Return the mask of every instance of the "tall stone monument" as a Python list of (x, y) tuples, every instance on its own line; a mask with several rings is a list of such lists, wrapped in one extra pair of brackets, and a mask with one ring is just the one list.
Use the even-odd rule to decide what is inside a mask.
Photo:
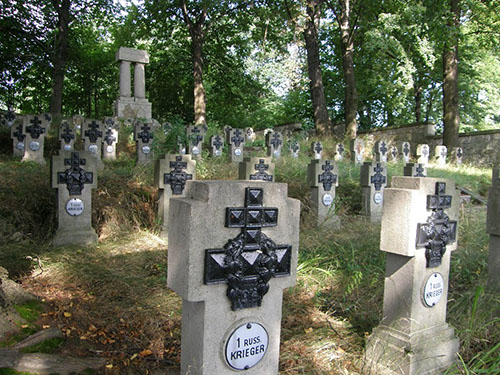
[(322, 158), (323, 148), (322, 143), (318, 141), (311, 143), (311, 152), (313, 156), (313, 159), (318, 160), (319, 160)]
[(275, 165), (272, 161), (271, 157), (266, 158), (262, 157), (246, 157), (243, 162), (240, 162), (239, 167), (239, 180), (258, 180), (272, 182), (274, 178)]
[[(146, 51), (124, 47), (120, 47), (116, 54), (116, 59), (120, 64), (120, 94), (114, 105), (114, 115), (120, 118), (138, 118), (148, 120), (152, 119), (152, 107), (150, 102), (146, 99), (145, 92), (145, 64), (149, 64), (149, 56)], [(134, 67), (134, 94), (132, 97), (131, 86), (131, 63)]]
[(243, 148), (245, 140), (244, 134), (241, 129), (235, 128), (236, 129), (231, 129), (229, 139), (229, 151), (231, 156), (231, 160), (234, 164), (243, 161)]
[(446, 314), (450, 260), (451, 252), (457, 248), (457, 223), (459, 204), (459, 195), (456, 190), (454, 182), (450, 180), (429, 178), (393, 177), (391, 188), (386, 189), (381, 230), (380, 249), (386, 253), (386, 271), (383, 310), (383, 318), (379, 326), (375, 328), (367, 343), (365, 357), (366, 373), (404, 375), (439, 374), (455, 362), (459, 344), (453, 329), (446, 322)]
[(351, 157), (351, 161), (355, 163), (356, 164), (360, 165), (363, 163), (364, 157), (364, 143), (362, 139), (358, 138), (351, 140), (350, 145)]
[(317, 160), (313, 159), (308, 166), (308, 183), (311, 189), (311, 195), (314, 213), (317, 221), (317, 225), (328, 224), (333, 224), (337, 227), (340, 223), (339, 219), (335, 212), (335, 203), (334, 205), (336, 185), (338, 187), (338, 172), (337, 165), (329, 160)]
[(169, 223), (170, 198), (175, 197), (185, 197), (185, 189), (187, 181), (195, 180), (196, 176), (196, 161), (191, 158), (191, 155), (184, 155), (166, 154), (162, 159), (156, 160), (154, 175), (154, 179), (159, 189), (158, 215), (162, 223), (161, 236), (166, 237), (168, 233)]
[[(181, 374), (200, 375), (232, 375), (243, 370), (246, 375), (278, 375), (282, 298), (283, 290), (295, 284), (297, 263), (300, 205), (298, 200), (287, 198), (287, 184), (251, 181), (195, 181), (187, 186), (186, 198), (171, 199), (170, 217), (167, 285), (182, 297)], [(210, 226), (206, 222), (206, 217), (210, 217)]]
[(487, 289), (494, 293), (500, 293), (500, 167), (497, 166), (493, 168), (492, 181), (492, 185), (489, 189), (488, 196), (487, 219), (487, 231), (490, 235), (488, 265), (488, 274)]
[(97, 188), (97, 159), (89, 152), (84, 152), (66, 151), (62, 150), (59, 155), (52, 156), (51, 170), (52, 178), (52, 187), (58, 189), (57, 208), (58, 228), (53, 243), (56, 246), (75, 244), (88, 244), (97, 242), (97, 234), (91, 225), (92, 213), (92, 189)]
[(422, 164), (425, 166), (427, 166), (429, 162), (429, 152), (430, 154), (429, 146), (426, 144), (418, 144), (417, 147), (416, 151), (417, 159), (417, 163)]
[(154, 131), (152, 123), (145, 122), (141, 120), (136, 120), (134, 123), (134, 140), (136, 141), (137, 161), (140, 164), (150, 163), (154, 160), (153, 145)]
[(26, 136), (24, 153), (22, 161), (33, 161), (45, 166), (46, 162), (43, 156), (44, 152), (44, 140), (47, 134), (47, 131), (49, 127), (49, 121), (44, 116), (32, 115), (26, 115), (23, 120), (23, 132)]
[(381, 220), (382, 214), (382, 209), (385, 185), (387, 185), (387, 169), (385, 163), (377, 162), (365, 162), (361, 167), (360, 181), (361, 183), (363, 195), (363, 210), (365, 215), (369, 216), (372, 222), (377, 222)]

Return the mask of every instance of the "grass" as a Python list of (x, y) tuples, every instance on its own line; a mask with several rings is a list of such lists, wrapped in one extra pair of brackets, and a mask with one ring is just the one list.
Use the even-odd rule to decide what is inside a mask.
[[(136, 166), (131, 154), (134, 148), (122, 143), (122, 152), (117, 161), (108, 163), (98, 177), (98, 188), (93, 195), (93, 224), (99, 235), (100, 243), (87, 247), (73, 246), (54, 248), (48, 242), (55, 230), (55, 194), (48, 181), (48, 168), (20, 162), (0, 155), (0, 262), (30, 290), (45, 301), (44, 313), (36, 315), (37, 308), (23, 307), (23, 315), (36, 320), (32, 323), (58, 325), (65, 334), (65, 342), (51, 342), (39, 350), (106, 357), (113, 366), (106, 374), (134, 373), (142, 374), (148, 371), (164, 371), (180, 366), (181, 299), (166, 287), (167, 242), (158, 236), (160, 226), (156, 216), (158, 195), (154, 186), (152, 166)], [(361, 190), (359, 186), (359, 167), (348, 163), (340, 163), (336, 203), (336, 209), (342, 220), (342, 228), (334, 231), (314, 226), (306, 177), (308, 142), (302, 141), (300, 158), (285, 157), (276, 161), (276, 182), (288, 182), (289, 196), (302, 200), (299, 263), (297, 284), (284, 293), (280, 361), (280, 374), (361, 374), (365, 338), (381, 319), (385, 257), (379, 249), (380, 226), (359, 215), (361, 208)], [(485, 292), (488, 237), (485, 232), (485, 207), (467, 204), (461, 208), (458, 249), (452, 256), (448, 310), (448, 322), (455, 327), (461, 343), (459, 365), (449, 370), (450, 374), (495, 374), (494, 364), (499, 363), (500, 328), (497, 313), (500, 297)], [(491, 181), (489, 169), (465, 168), (440, 169), (430, 166), (429, 175), (449, 178), (484, 197)], [(197, 163), (197, 179), (236, 179), (237, 167), (223, 158), (215, 159), (205, 158)], [(388, 164), (389, 178), (402, 173), (402, 164)], [(323, 142), (327, 158), (333, 158), (334, 142)], [(30, 261), (26, 256), (39, 257), (41, 262)]]

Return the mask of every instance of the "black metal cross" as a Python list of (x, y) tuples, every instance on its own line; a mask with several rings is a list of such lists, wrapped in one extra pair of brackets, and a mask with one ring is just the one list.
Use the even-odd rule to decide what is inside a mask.
[(202, 136), (198, 134), (193, 134), (190, 136), (191, 142), (191, 144), (194, 146), (198, 145), (199, 143), (203, 141), (203, 136)]
[(113, 136), (113, 129), (110, 127), (108, 127), (105, 133), (104, 141), (106, 142), (108, 146), (110, 146), (117, 140), (115, 136)]
[(269, 290), (269, 280), (273, 277), (284, 277), (290, 275), (292, 249), (291, 245), (278, 245), (270, 238), (262, 232), (262, 228), (278, 226), (278, 208), (269, 208), (263, 207), (263, 201), (264, 189), (247, 187), (245, 195), (245, 207), (226, 207), (226, 215), (225, 226), (229, 228), (241, 228), (241, 234), (230, 240), (220, 249), (207, 249), (205, 255), (204, 283), (208, 285), (223, 283), (228, 283), (226, 294), (231, 302), (231, 307), (233, 311), (241, 309), (261, 306), (263, 297)]
[(79, 159), (79, 152), (71, 152), (71, 159), (64, 159), (64, 164), (70, 167), (63, 172), (58, 172), (58, 184), (66, 184), (68, 190), (70, 195), (80, 195), (83, 189), (85, 184), (93, 184), (93, 172), (87, 172), (79, 166), (86, 165), (86, 159)]
[(386, 143), (383, 141), (380, 146), (379, 149), (380, 154), (382, 154), (384, 156), (387, 152), (388, 150), (386, 146)]
[(341, 143), (340, 142), (337, 146), (337, 152), (339, 155), (343, 155), (343, 154), (345, 150), (344, 145)]
[(431, 214), (428, 218), (426, 223), (417, 225), (416, 247), (426, 247), (425, 257), (427, 262), (426, 267), (428, 268), (441, 266), (442, 257), (446, 250), (446, 245), (456, 241), (457, 222), (449, 219), (448, 215), (443, 210), (451, 207), (452, 201), (452, 195), (445, 195), (446, 187), (446, 183), (437, 181), (435, 189), (435, 195), (427, 195), (427, 210), (432, 210)]
[(63, 128), (61, 136), (61, 140), (62, 138), (67, 144), (71, 142), (72, 139), (75, 139), (75, 135), (72, 130), (70, 126), (67, 122), (65, 122), (62, 124)]
[(446, 148), (442, 147), (441, 150), (440, 154), (442, 158), (445, 158), (447, 156), (447, 152)]
[(172, 195), (181, 195), (184, 189), (187, 180), (192, 180), (192, 174), (188, 174), (183, 170), (187, 168), (187, 162), (182, 162), (182, 156), (176, 156), (176, 160), (170, 162), (170, 168), (173, 168), (171, 172), (167, 174), (166, 172), (164, 175), (164, 184), (170, 184), (172, 191)]
[(275, 132), (274, 132), (270, 141), (271, 146), (272, 145), (274, 149), (277, 149), (282, 143), (281, 137), (279, 133)]
[(21, 142), (25, 139), (26, 135), (24, 134), (23, 133), (22, 125), (18, 125), (16, 129), (13, 133), (13, 136), (17, 138), (18, 142)]
[(102, 138), (102, 131), (99, 130), (99, 124), (94, 120), (92, 120), (92, 121), (88, 126), (89, 129), (84, 132), (84, 136), (89, 138), (89, 139), (91, 143), (96, 143), (98, 138)]
[(4, 117), (8, 126), (10, 126), (13, 124), (16, 117), (14, 112), (10, 106), (4, 116)]
[(321, 143), (322, 142), (316, 142), (314, 147), (314, 151), (318, 154), (320, 154), (321, 153), (323, 149)]
[(222, 138), (218, 135), (217, 134), (214, 138), (212, 145), (218, 150), (223, 146)]
[(269, 174), (266, 172), (269, 168), (269, 164), (265, 164), (265, 160), (263, 159), (259, 159), (259, 163), (254, 165), (255, 169), (258, 172), (254, 174), (250, 174), (250, 180), (254, 180), (273, 181), (273, 176)]
[(141, 132), (138, 133), (138, 138), (143, 141), (142, 142), (147, 144), (148, 143), (153, 139), (153, 134), (150, 132), (151, 128), (148, 124), (143, 124), (141, 128)]
[(405, 156), (409, 156), (408, 155), (410, 151), (410, 149), (408, 143), (405, 142), (403, 146), (403, 152)]
[(244, 138), (240, 135), (242, 134), (240, 130), (239, 129), (235, 129), (233, 137), (231, 137), (231, 143), (235, 145), (236, 147), (240, 147), (240, 145), (244, 142)]
[(297, 152), (299, 149), (299, 145), (297, 141), (294, 141), (292, 142), (290, 147), (293, 153), (297, 153)]
[(457, 148), (456, 155), (458, 159), (461, 159), (463, 155), (463, 151), (462, 148)]
[(384, 170), (380, 163), (376, 163), (376, 165), (374, 169), (375, 174), (371, 177), (370, 181), (374, 186), (376, 191), (380, 191), (382, 186), (382, 185), (386, 183), (386, 177), (382, 173)]
[(30, 120), (31, 126), (26, 126), (26, 130), (29, 134), (30, 132), (31, 138), (35, 139), (39, 139), (40, 135), (45, 133), (46, 129), (40, 126), (41, 122), (41, 120), (39, 120), (37, 116), (34, 116), (34, 118)]
[(419, 163), (418, 163), (416, 168), (415, 171), (416, 172), (414, 176), (415, 177), (426, 177), (424, 173), (425, 171), (425, 167), (424, 169), (423, 164)]
[(325, 191), (330, 191), (333, 185), (337, 183), (337, 175), (330, 172), (335, 168), (331, 164), (329, 160), (326, 160), (324, 165), (322, 165), (322, 169), (323, 171), (322, 173), (318, 175), (318, 182), (323, 184), (323, 187)]
[(397, 154), (398, 152), (396, 147), (392, 147), (391, 150), (391, 154), (394, 160), (397, 156)]

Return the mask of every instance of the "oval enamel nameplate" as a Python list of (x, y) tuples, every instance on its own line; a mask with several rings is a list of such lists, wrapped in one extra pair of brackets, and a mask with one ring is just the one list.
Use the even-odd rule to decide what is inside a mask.
[(142, 152), (145, 154), (149, 154), (151, 150), (149, 146), (143, 146), (142, 148)]
[(382, 194), (379, 192), (375, 192), (373, 198), (374, 203), (376, 204), (380, 204), (382, 201)]
[(198, 147), (193, 147), (192, 149), (192, 153), (193, 155), (197, 155), (201, 152), (200, 151)]
[(263, 326), (258, 323), (252, 322), (241, 325), (235, 329), (228, 339), (225, 350), (225, 357), (229, 366), (237, 370), (246, 370), (256, 365), (264, 356), (267, 350), (269, 338), (267, 332)]
[(357, 160), (360, 161), (362, 160), (362, 155), (360, 154), (357, 155)]
[(275, 157), (279, 157), (280, 155), (280, 151), (279, 150), (275, 150), (273, 154), (274, 154)]
[(25, 146), (24, 143), (20, 142), (19, 141), (16, 145), (16, 149), (20, 150), (24, 150)]
[(333, 198), (331, 194), (327, 193), (324, 193), (322, 197), (322, 201), (323, 205), (328, 206), (330, 206), (333, 202)]
[(222, 151), (220, 150), (216, 150), (215, 153), (216, 156), (221, 156), (222, 155)]
[(93, 153), (96, 154), (98, 151), (98, 146), (95, 144), (91, 144), (90, 146), (89, 144), (88, 150)]
[(40, 148), (40, 142), (36, 141), (32, 141), (29, 146), (32, 151), (38, 151)]
[(237, 148), (234, 150), (234, 154), (237, 156), (241, 156), (242, 152), (240, 148)]
[(427, 307), (433, 307), (438, 303), (442, 296), (444, 292), (444, 281), (442, 275), (439, 273), (435, 272), (428, 278), (425, 284), (423, 298), (424, 302)]
[(112, 153), (114, 149), (113, 146), (109, 145), (106, 147), (107, 154), (108, 153)]
[(78, 216), (82, 214), (84, 210), (84, 204), (82, 200), (77, 198), (73, 198), (68, 201), (66, 205), (66, 212), (71, 216)]
[(72, 149), (72, 148), (71, 144), (65, 144), (63, 147), (64, 150), (67, 151), (71, 151)]

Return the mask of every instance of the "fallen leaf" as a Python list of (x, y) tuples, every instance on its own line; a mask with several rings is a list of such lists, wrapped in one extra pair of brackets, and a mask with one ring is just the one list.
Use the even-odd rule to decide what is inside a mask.
[(25, 329), (23, 328), (27, 328), (30, 326), (26, 324), (22, 325), (21, 324), (21, 328)]
[(310, 333), (314, 330), (312, 329), (314, 328), (310, 327), (306, 329), (304, 329), (304, 330), (306, 334)]
[(64, 312), (64, 316), (68, 318), (72, 316), (72, 314), (68, 312)]
[(150, 355), (154, 353), (149, 349), (146, 349), (142, 351), (138, 354), (142, 357), (145, 357)]
[(131, 361), (135, 359), (138, 355), (137, 353), (135, 354), (133, 354), (130, 358)]
[(91, 323), (88, 329), (88, 330), (92, 332), (97, 330), (97, 328), (92, 324)]
[(50, 328), (50, 325), (43, 325), (42, 327), (43, 329), (47, 329)]
[(109, 369), (113, 368), (113, 365), (111, 364), (107, 364), (109, 365), (104, 366)]
[(87, 337), (85, 336), (80, 336), (80, 340), (87, 340)]

